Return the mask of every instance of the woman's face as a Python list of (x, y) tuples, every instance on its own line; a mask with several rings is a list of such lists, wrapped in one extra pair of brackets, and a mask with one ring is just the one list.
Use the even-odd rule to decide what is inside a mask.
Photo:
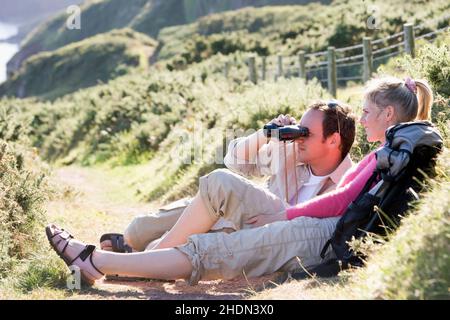
[(360, 119), (360, 123), (364, 128), (369, 142), (385, 142), (385, 132), (387, 128), (391, 125), (392, 115), (393, 108), (389, 107), (382, 109), (378, 108), (373, 102), (366, 100), (364, 103), (362, 115)]

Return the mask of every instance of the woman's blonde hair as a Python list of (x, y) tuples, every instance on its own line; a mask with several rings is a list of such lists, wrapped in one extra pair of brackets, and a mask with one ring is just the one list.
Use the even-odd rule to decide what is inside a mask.
[(393, 77), (381, 77), (370, 80), (366, 86), (364, 97), (381, 109), (391, 106), (395, 108), (396, 120), (399, 122), (405, 122), (417, 120), (429, 120), (431, 109), (433, 102), (433, 93), (431, 87), (426, 81), (421, 79), (417, 80), (409, 79), (403, 80)]

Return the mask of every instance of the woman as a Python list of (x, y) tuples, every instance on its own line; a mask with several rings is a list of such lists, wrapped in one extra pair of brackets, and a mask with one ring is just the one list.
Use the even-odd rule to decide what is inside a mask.
[[(298, 255), (305, 262), (318, 261), (311, 258), (319, 255), (321, 246), (307, 252), (292, 252), (291, 259), (284, 264), (260, 263), (264, 259), (271, 259), (279, 250), (288, 250), (287, 246), (268, 249), (268, 255), (254, 254), (252, 248), (247, 248), (247, 255), (239, 255), (240, 262), (233, 254), (232, 248), (226, 247), (223, 253), (217, 254), (200, 241), (202, 237), (212, 237), (213, 235), (201, 233), (207, 232), (220, 216), (211, 213), (211, 208), (205, 208), (205, 203), (195, 198), (191, 210), (186, 210), (176, 224), (153, 250), (137, 253), (126, 254), (114, 253), (95, 249), (94, 245), (87, 245), (79, 241), (73, 240), (71, 235), (54, 225), (47, 226), (46, 231), (48, 239), (55, 250), (69, 266), (74, 264), (80, 268), (82, 279), (90, 285), (105, 274), (114, 274), (168, 280), (183, 278), (189, 279), (191, 284), (201, 279), (222, 278), (232, 278), (238, 274), (227, 267), (235, 263), (240, 263), (248, 276), (258, 276), (282, 269), (287, 270), (299, 267), (291, 263)], [(368, 141), (384, 143), (386, 129), (398, 123), (416, 120), (428, 120), (433, 99), (431, 90), (426, 81), (407, 78), (405, 81), (390, 77), (375, 79), (369, 82), (365, 90), (363, 112), (360, 121), (366, 132)], [(293, 232), (298, 232), (298, 241), (308, 241), (302, 237), (302, 228), (314, 228), (314, 218), (339, 217), (359, 193), (376, 166), (375, 151), (365, 157), (356, 167), (343, 177), (336, 190), (282, 211), (275, 215), (262, 214), (250, 218), (247, 222), (259, 228), (239, 231), (249, 233), (249, 237), (258, 237), (260, 228), (270, 229), (274, 232), (280, 232), (282, 226), (295, 225)], [(234, 235), (215, 235), (215, 240), (233, 244), (226, 238)], [(260, 238), (261, 247), (264, 247), (264, 238)]]

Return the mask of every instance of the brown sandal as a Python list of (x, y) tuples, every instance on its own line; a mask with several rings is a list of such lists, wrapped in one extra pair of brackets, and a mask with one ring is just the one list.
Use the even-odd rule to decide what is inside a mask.
[(92, 260), (92, 254), (96, 248), (94, 245), (86, 245), (75, 258), (70, 258), (64, 254), (67, 247), (70, 241), (73, 237), (72, 235), (63, 229), (58, 228), (55, 224), (51, 224), (46, 227), (46, 234), (50, 244), (55, 251), (64, 261), (68, 267), (75, 266), (79, 268), (82, 282), (88, 285), (94, 285), (95, 281), (103, 277), (104, 273), (99, 270), (94, 264)]

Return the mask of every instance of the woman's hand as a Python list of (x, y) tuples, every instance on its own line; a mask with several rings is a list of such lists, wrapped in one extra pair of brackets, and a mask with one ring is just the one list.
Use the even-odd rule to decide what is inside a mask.
[(281, 221), (287, 220), (286, 212), (285, 211), (281, 211), (281, 212), (274, 214), (262, 214), (254, 216), (245, 221), (246, 224), (249, 224), (253, 226), (251, 227), (259, 227), (272, 222)]

